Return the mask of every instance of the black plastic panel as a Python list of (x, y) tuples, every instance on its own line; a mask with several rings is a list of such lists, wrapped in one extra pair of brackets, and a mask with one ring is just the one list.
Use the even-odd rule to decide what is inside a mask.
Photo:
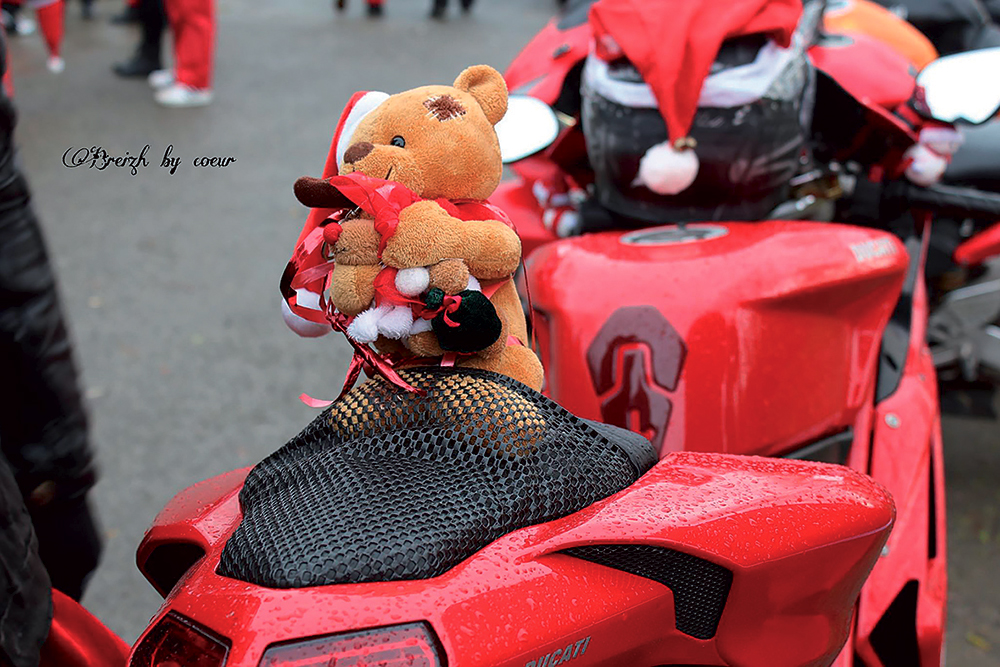
[(670, 588), (674, 595), (676, 627), (679, 631), (699, 639), (710, 639), (715, 635), (732, 583), (732, 572), (719, 565), (691, 555), (665, 548), (646, 545), (607, 544), (572, 548), (561, 552), (571, 556), (656, 581)]

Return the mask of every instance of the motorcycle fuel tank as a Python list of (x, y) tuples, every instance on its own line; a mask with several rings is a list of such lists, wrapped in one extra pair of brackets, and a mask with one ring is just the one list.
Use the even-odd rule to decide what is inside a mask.
[(754, 223), (710, 223), (595, 234), (553, 242), (537, 249), (526, 263), (537, 343), (545, 366), (547, 393), (573, 413), (643, 432), (662, 453), (685, 450), (767, 455), (783, 454), (798, 445), (851, 427), (859, 410), (870, 401), (882, 332), (899, 296), (908, 260), (904, 245), (884, 231), (835, 224), (797, 221), (771, 221)]

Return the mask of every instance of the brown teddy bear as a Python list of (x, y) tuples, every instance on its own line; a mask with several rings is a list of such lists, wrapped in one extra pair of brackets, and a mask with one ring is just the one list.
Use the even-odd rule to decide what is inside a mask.
[[(451, 86), (425, 86), (386, 97), (355, 106), (342, 122), (334, 143), (337, 175), (327, 179), (300, 178), (294, 190), (300, 202), (334, 214), (322, 222), (322, 255), (334, 271), (326, 283), (330, 302), (349, 320), (346, 333), (358, 344), (374, 343), (379, 352), (414, 366), (429, 360), (503, 373), (539, 391), (542, 384), (542, 365), (528, 346), (524, 315), (512, 278), (521, 258), (521, 242), (504, 214), (485, 202), (499, 184), (502, 169), (499, 144), (493, 127), (506, 112), (507, 90), (501, 74), (487, 66), (473, 66), (462, 72)], [(313, 232), (313, 246), (319, 244), (319, 232)]]

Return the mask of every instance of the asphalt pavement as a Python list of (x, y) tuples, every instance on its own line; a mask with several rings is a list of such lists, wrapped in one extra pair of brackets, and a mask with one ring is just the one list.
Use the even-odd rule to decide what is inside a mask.
[[(218, 473), (253, 464), (285, 442), (316, 415), (296, 398), (301, 393), (332, 398), (338, 392), (349, 357), (346, 344), (333, 339), (303, 340), (289, 332), (281, 320), (277, 284), (307, 211), (293, 198), (292, 185), (299, 175), (319, 176), (340, 110), (353, 92), (372, 88), (392, 92), (427, 83), (450, 83), (466, 65), (484, 63), (503, 69), (556, 8), (554, 0), (480, 0), (470, 15), (462, 17), (455, 2), (447, 22), (427, 20), (431, 0), (388, 0), (382, 20), (368, 19), (361, 0), (352, 0), (345, 15), (335, 15), (328, 0), (219, 0), (215, 102), (207, 108), (171, 110), (156, 106), (146, 82), (113, 77), (111, 64), (128, 56), (138, 40), (136, 29), (109, 25), (108, 17), (120, 9), (120, 0), (101, 0), (94, 21), (81, 21), (77, 2), (68, 6), (64, 74), (46, 72), (44, 47), (38, 35), (9, 40), (20, 122), (16, 135), (60, 280), (88, 399), (102, 479), (93, 493), (106, 538), (105, 555), (83, 602), (128, 642), (137, 638), (161, 600), (135, 568), (134, 550), (157, 511), (180, 489)], [(1000, 429), (995, 422), (951, 419), (946, 421), (951, 597), (948, 653), (950, 665), (1000, 666)], [(139, 155), (146, 145), (147, 168), (67, 168), (62, 161), (68, 149), (103, 147), (110, 155)], [(194, 167), (198, 157), (234, 157), (227, 167)], [(174, 173), (160, 164), (167, 148), (181, 161)]]

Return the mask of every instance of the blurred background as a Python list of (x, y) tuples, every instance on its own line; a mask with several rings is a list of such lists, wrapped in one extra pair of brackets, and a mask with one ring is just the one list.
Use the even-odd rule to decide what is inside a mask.
[[(131, 643), (159, 606), (159, 597), (134, 567), (134, 551), (157, 511), (181, 488), (232, 468), (251, 466), (281, 445), (317, 414), (297, 400), (300, 393), (331, 399), (338, 393), (349, 360), (348, 346), (333, 338), (301, 340), (286, 328), (280, 316), (278, 282), (307, 213), (292, 195), (292, 184), (301, 175), (319, 176), (340, 111), (353, 91), (373, 89), (393, 92), (428, 83), (450, 83), (466, 65), (485, 63), (502, 70), (558, 8), (553, 0), (480, 0), (468, 16), (451, 7), (446, 21), (429, 21), (430, 0), (387, 0), (380, 20), (369, 18), (363, 1), (354, 0), (338, 15), (326, 0), (218, 0), (214, 102), (198, 109), (167, 109), (155, 104), (146, 80), (114, 77), (110, 67), (134, 52), (138, 28), (111, 24), (108, 19), (122, 9), (119, 0), (98, 0), (92, 20), (83, 21), (78, 3), (67, 5), (63, 74), (48, 72), (44, 42), (31, 34), (7, 40), (20, 121), (15, 135), (57, 272), (89, 406), (100, 474), (94, 497), (106, 543), (102, 562), (83, 600), (87, 607)], [(946, 417), (944, 427), (948, 497), (949, 583), (948, 665), (1000, 666), (1000, 449), (1000, 426), (994, 421)], [(66, 149), (99, 146), (112, 155), (138, 154), (147, 143), (150, 165), (133, 177), (129, 169), (67, 169), (61, 161)], [(191, 161), (205, 155), (237, 158), (226, 168), (195, 168)], [(182, 162), (173, 175), (158, 165), (168, 145)]]

